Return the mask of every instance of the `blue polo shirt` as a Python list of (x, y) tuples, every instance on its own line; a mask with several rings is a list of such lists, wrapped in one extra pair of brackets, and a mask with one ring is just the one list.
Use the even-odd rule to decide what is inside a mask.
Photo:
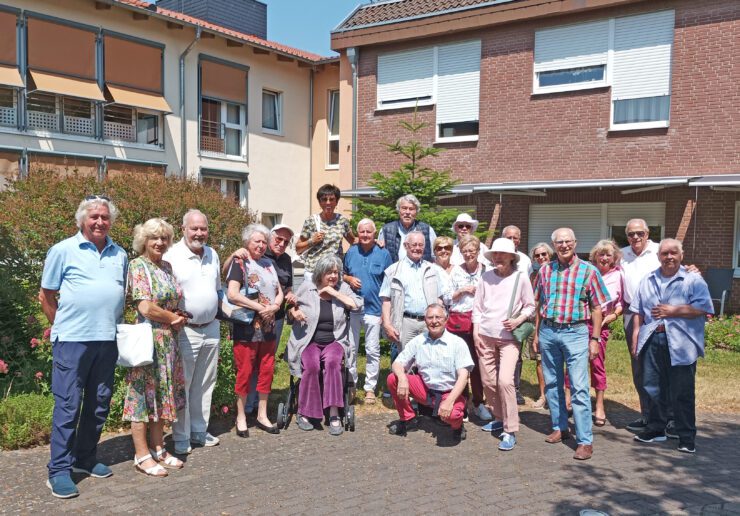
[(376, 245), (367, 253), (363, 251), (358, 243), (349, 248), (344, 259), (344, 273), (359, 278), (362, 284), (359, 294), (364, 300), (364, 313), (368, 315), (381, 316), (381, 304), (379, 293), (383, 279), (385, 269), (393, 263), (390, 254), (387, 250)]
[(661, 282), (660, 269), (655, 270), (642, 279), (629, 307), (631, 311), (643, 316), (643, 324), (640, 328), (637, 350), (639, 353), (659, 324), (664, 324), (672, 366), (690, 365), (697, 361), (698, 357), (704, 357), (704, 333), (706, 317), (702, 316), (694, 318), (671, 317), (663, 319), (654, 318), (650, 310), (659, 304), (680, 305), (687, 304), (708, 314), (714, 313), (711, 297), (706, 283), (700, 275), (688, 272), (682, 265), (678, 272), (669, 279)]
[(86, 240), (79, 231), (77, 234), (56, 244), (48, 251), (42, 276), (41, 287), (45, 289), (59, 291), (58, 308), (51, 334), (51, 340), (84, 342), (95, 341), (114, 341), (116, 337), (116, 324), (122, 320), (128, 259), (125, 251), (108, 237), (104, 249), (100, 253), (92, 242)]

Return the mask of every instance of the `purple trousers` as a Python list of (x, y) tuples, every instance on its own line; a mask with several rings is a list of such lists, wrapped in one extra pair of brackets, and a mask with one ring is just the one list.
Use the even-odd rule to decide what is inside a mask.
[[(319, 419), (323, 418), (323, 410), (329, 407), (343, 407), (342, 363), (344, 352), (342, 345), (337, 342), (322, 344), (312, 342), (304, 350), (301, 355), (302, 371), (298, 400), (298, 413), (305, 417)], [(323, 395), (319, 379), (320, 368), (322, 361), (324, 365), (323, 378)]]

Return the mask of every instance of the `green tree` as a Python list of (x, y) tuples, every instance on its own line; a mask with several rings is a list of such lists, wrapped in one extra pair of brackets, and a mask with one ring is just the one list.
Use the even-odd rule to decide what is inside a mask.
[(393, 155), (403, 157), (406, 161), (397, 169), (386, 173), (374, 172), (367, 185), (378, 190), (377, 196), (371, 200), (357, 200), (352, 222), (354, 227), (361, 218), (371, 218), (379, 227), (398, 218), (395, 208), (396, 200), (403, 195), (412, 194), (418, 198), (422, 206), (417, 219), (432, 225), (438, 235), (451, 235), (451, 226), (458, 214), (458, 210), (440, 207), (439, 201), (442, 196), (450, 195), (452, 187), (460, 182), (452, 178), (449, 170), (438, 170), (427, 166), (427, 158), (434, 158), (445, 149), (437, 147), (428, 147), (419, 142), (419, 133), (429, 124), (417, 121), (416, 110), (411, 121), (400, 121), (400, 126), (409, 133), (409, 141), (381, 144)]

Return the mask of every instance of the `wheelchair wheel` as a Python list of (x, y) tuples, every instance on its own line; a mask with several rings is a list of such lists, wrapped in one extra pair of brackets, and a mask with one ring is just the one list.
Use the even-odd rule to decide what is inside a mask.
[(355, 407), (350, 405), (347, 411), (347, 416), (348, 428), (350, 432), (354, 432), (355, 430)]
[(278, 406), (276, 420), (276, 426), (281, 430), (285, 428), (286, 419), (285, 415), (286, 411), (285, 408), (285, 404), (281, 402)]

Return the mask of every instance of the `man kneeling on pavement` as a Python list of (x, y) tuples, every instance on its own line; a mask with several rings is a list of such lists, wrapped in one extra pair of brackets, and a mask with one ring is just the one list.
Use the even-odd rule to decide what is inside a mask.
[[(411, 396), (418, 404), (433, 407), (433, 414), (452, 427), (456, 440), (464, 440), (466, 435), (463, 423), (463, 417), (466, 400), (463, 394), (468, 381), (469, 374), (474, 365), (465, 340), (445, 330), (448, 314), (443, 305), (434, 302), (428, 306), (425, 312), (426, 331), (410, 340), (392, 364), (392, 373), (388, 375), (387, 383), (399, 415), (400, 420), (388, 429), (391, 434), (405, 436), (409, 426), (414, 424), (416, 415), (410, 400)], [(416, 369), (416, 374), (406, 374), (413, 365)]]

